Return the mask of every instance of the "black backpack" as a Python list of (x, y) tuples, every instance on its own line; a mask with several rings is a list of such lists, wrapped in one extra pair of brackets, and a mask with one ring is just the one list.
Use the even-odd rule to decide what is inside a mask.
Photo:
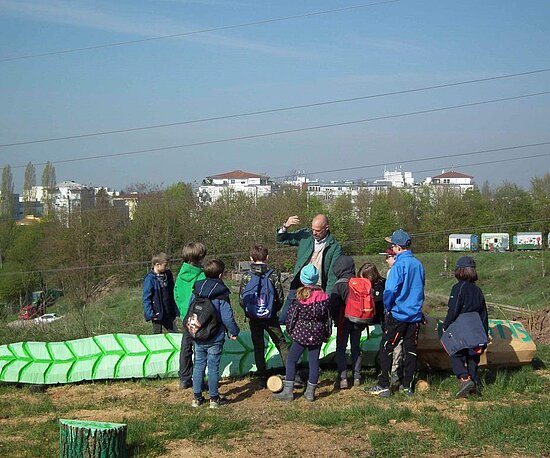
[(209, 341), (216, 335), (219, 329), (219, 319), (213, 304), (210, 299), (196, 296), (190, 304), (188, 312), (184, 320), (184, 324), (189, 332), (192, 338), (197, 341)]

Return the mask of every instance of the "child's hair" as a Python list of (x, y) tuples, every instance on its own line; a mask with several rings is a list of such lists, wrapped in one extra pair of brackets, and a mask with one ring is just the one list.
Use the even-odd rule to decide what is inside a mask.
[(267, 259), (268, 253), (268, 249), (264, 246), (260, 244), (256, 244), (251, 248), (250, 253), (250, 257), (252, 258), (253, 262), (265, 262)]
[(170, 262), (170, 258), (167, 254), (163, 252), (160, 252), (153, 255), (151, 263), (153, 267), (157, 264), (163, 264), (168, 263)]
[(203, 260), (207, 253), (205, 246), (200, 242), (190, 242), (185, 245), (182, 250), (182, 257), (184, 262), (194, 264), (199, 264)]
[(382, 278), (375, 264), (369, 262), (365, 262), (360, 268), (358, 272), (358, 277), (365, 278), (369, 279), (373, 285), (382, 279)]
[(455, 270), (455, 278), (460, 281), (466, 281), (471, 283), (475, 283), (478, 279), (478, 277), (477, 272), (475, 267), (460, 267)]
[(224, 262), (218, 259), (212, 259), (207, 261), (204, 265), (204, 273), (207, 278), (218, 278), (225, 270), (225, 266)]
[(300, 301), (306, 300), (310, 298), (313, 290), (318, 288), (314, 287), (306, 286), (301, 286), (303, 287), (299, 287), (296, 291), (296, 298)]

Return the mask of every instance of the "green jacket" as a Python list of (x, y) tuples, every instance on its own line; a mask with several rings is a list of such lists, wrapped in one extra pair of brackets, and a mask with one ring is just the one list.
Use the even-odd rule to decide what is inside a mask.
[[(276, 241), (279, 243), (292, 246), (298, 246), (297, 258), (293, 273), (294, 279), (291, 285), (291, 289), (295, 289), (299, 287), (299, 273), (302, 268), (309, 263), (314, 250), (314, 239), (310, 229), (305, 228), (292, 232), (277, 233)], [(331, 293), (337, 279), (333, 272), (332, 268), (337, 258), (342, 254), (340, 244), (328, 233), (326, 244), (323, 255), (321, 278), (321, 286), (327, 294)]]
[(179, 310), (181, 319), (183, 320), (187, 313), (195, 282), (206, 278), (204, 273), (202, 267), (193, 265), (188, 263), (183, 263), (176, 279), (174, 289), (174, 299)]

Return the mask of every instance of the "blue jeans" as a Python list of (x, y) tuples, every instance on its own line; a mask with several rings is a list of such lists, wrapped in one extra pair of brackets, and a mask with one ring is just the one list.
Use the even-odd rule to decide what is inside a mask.
[(194, 364), (192, 377), (193, 385), (193, 392), (196, 399), (202, 397), (202, 387), (206, 368), (208, 368), (208, 389), (210, 398), (215, 399), (219, 397), (218, 386), (219, 388), (219, 369), (223, 346), (223, 341), (218, 343), (208, 344), (202, 344), (198, 342), (194, 342)]

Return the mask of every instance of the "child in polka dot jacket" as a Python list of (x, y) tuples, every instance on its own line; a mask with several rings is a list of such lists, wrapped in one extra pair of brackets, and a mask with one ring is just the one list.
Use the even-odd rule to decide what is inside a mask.
[(286, 361), (286, 374), (283, 391), (272, 396), (277, 400), (290, 401), (294, 399), (293, 390), (297, 363), (305, 350), (308, 349), (309, 367), (309, 377), (304, 397), (309, 401), (314, 401), (319, 374), (319, 357), (322, 343), (327, 341), (331, 334), (332, 324), (329, 309), (329, 297), (317, 284), (319, 277), (318, 269), (314, 265), (310, 264), (304, 267), (300, 274), (300, 280), (303, 286), (296, 291), (296, 295), (290, 305), (286, 322), (286, 328), (293, 341)]

